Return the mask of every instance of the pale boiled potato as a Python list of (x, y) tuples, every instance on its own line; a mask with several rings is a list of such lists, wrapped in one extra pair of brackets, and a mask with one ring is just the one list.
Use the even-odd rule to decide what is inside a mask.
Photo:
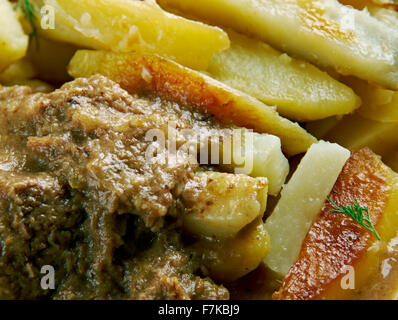
[(232, 46), (227, 50), (215, 54), (211, 60), (209, 67), (207, 71), (212, 77), (233, 87), (249, 94), (269, 105), (276, 105), (278, 113), (290, 119), (297, 121), (307, 121), (321, 119), (332, 116), (352, 113), (360, 104), (360, 100), (350, 88), (334, 79), (325, 72), (306, 62), (291, 58), (287, 54), (283, 54), (262, 42), (231, 31), (228, 31)]
[(398, 122), (398, 91), (389, 90), (377, 85), (368, 83), (368, 82), (351, 77), (343, 81), (355, 90), (354, 91), (362, 98), (363, 103), (357, 111), (358, 114), (367, 119), (385, 122)]
[(220, 167), (225, 170), (248, 175), (252, 177), (267, 177), (269, 184), (269, 194), (276, 196), (280, 191), (284, 183), (289, 172), (289, 162), (282, 152), (280, 139), (276, 136), (245, 131), (245, 135), (242, 138), (242, 143), (234, 143), (234, 136), (226, 144), (225, 140), (221, 149), (222, 158)]
[(239, 126), (248, 128), (260, 133), (266, 133), (276, 135), (281, 139), (283, 151), (290, 156), (304, 152), (317, 140), (297, 124), (279, 116), (275, 109), (242, 92), (232, 88), (201, 73), (191, 70), (169, 60), (153, 55), (134, 53), (116, 53), (101, 51), (78, 50), (69, 64), (69, 73), (74, 77), (86, 77), (96, 74), (101, 74), (119, 83), (121, 87), (132, 93), (142, 91), (151, 92), (162, 98), (189, 105), (214, 116), (221, 121), (235, 124)]
[(215, 172), (205, 172), (197, 175), (187, 183), (180, 197), (184, 208), (183, 216), (183, 225), (186, 230), (193, 234), (218, 239), (222, 239), (234, 237), (238, 232), (257, 218), (262, 217), (266, 209), (267, 197), (268, 183), (266, 178), (254, 178), (243, 175), (239, 175)]
[(229, 40), (227, 34), (220, 29), (172, 15), (164, 11), (153, 1), (109, 0), (33, 0), (37, 7), (48, 5), (55, 9), (55, 29), (42, 29), (41, 33), (56, 40), (70, 42), (80, 46), (122, 52), (139, 51), (159, 54), (195, 69), (206, 69), (210, 58), (214, 53), (229, 47)]
[(366, 119), (358, 115), (345, 116), (339, 123), (324, 136), (324, 139), (330, 141), (338, 143), (352, 151), (360, 149), (364, 147), (369, 147), (372, 151), (381, 156), (385, 156), (391, 152), (398, 149), (398, 137), (397, 133), (398, 129), (398, 123), (385, 123)]
[(4, 71), (0, 73), (0, 83), (5, 84), (14, 83), (18, 81), (26, 80), (34, 78), (37, 74), (35, 67), (29, 60), (24, 58), (14, 63), (7, 67)]
[(314, 220), (318, 215), (343, 168), (350, 155), (350, 151), (336, 144), (321, 141), (310, 148), (305, 155), (288, 183), (282, 190), (280, 200), (271, 215), (266, 221), (265, 226), (270, 236), (271, 246), (271, 250), (264, 261), (269, 268), (282, 276), (286, 274), (297, 258), (303, 241)]
[(25, 56), (28, 46), (28, 36), (25, 34), (19, 21), (17, 12), (13, 9), (13, 5), (7, 0), (0, 0), (0, 72), (4, 70), (8, 66)]
[(239, 232), (235, 238), (219, 241), (204, 240), (200, 241), (195, 245), (202, 254), (203, 262), (212, 279), (224, 283), (231, 282), (240, 278), (254, 270), (258, 267), (268, 253), (270, 246), (270, 242), (268, 234), (264, 227), (262, 219), (258, 218)]
[(398, 89), (398, 31), (374, 18), (365, 10), (361, 11), (341, 4), (336, 0), (290, 0), (286, 1), (274, 0), (157, 0), (164, 8), (172, 8), (218, 25), (229, 27), (241, 32), (255, 36), (292, 55), (299, 56), (325, 68), (333, 68), (343, 75), (354, 75), (363, 79), (372, 81), (393, 89)]

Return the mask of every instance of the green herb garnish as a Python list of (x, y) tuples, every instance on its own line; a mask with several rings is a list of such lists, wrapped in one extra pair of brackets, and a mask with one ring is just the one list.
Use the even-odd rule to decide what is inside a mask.
[(380, 237), (373, 225), (371, 221), (369, 211), (367, 206), (361, 207), (356, 198), (353, 204), (352, 202), (349, 206), (339, 205), (332, 201), (328, 195), (328, 199), (335, 209), (336, 210), (330, 210), (331, 213), (342, 213), (346, 214), (359, 224), (368, 230), (374, 233), (378, 240), (380, 240)]
[(27, 19), (31, 26), (32, 30), (30, 34), (29, 35), (30, 39), (36, 38), (36, 41), (38, 45), (37, 29), (35, 23), (34, 23), (37, 18), (35, 14), (35, 8), (33, 4), (28, 0), (18, 0), (15, 10), (22, 9), (23, 13)]

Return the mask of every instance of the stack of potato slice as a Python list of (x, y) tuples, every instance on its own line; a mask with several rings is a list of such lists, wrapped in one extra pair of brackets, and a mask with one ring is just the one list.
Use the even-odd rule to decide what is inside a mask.
[[(385, 174), (388, 188), (396, 190), (396, 175), (381, 164), (380, 160), (368, 150), (354, 151), (367, 146), (380, 155), (393, 167), (397, 167), (398, 136), (395, 115), (397, 107), (396, 92), (398, 88), (398, 32), (396, 26), (398, 19), (393, 3), (376, 1), (345, 1), (341, 4), (334, 0), (316, 1), (216, 0), (212, 1), (174, 0), (159, 0), (160, 5), (169, 10), (223, 27), (231, 28), (250, 37), (228, 30), (231, 40), (231, 49), (215, 54), (207, 72), (213, 77), (233, 87), (241, 90), (269, 104), (275, 104), (279, 113), (293, 120), (308, 122), (306, 126), (316, 137), (338, 143), (354, 152), (342, 173), (336, 168), (335, 179), (339, 176), (336, 185), (352, 176), (366, 176), (366, 165), (370, 176)], [(320, 206), (316, 205), (321, 188), (315, 189), (312, 196), (305, 193), (320, 182), (309, 178), (312, 171), (317, 172), (317, 165), (325, 151), (312, 157), (309, 150), (288, 184), (282, 191), (282, 195), (271, 216), (266, 222), (266, 229), (270, 232), (271, 252), (265, 259), (266, 265), (283, 276), (287, 273), (283, 286), (275, 298), (329, 298), (358, 297), (359, 292), (380, 266), (377, 261), (385, 254), (379, 251), (350, 265), (359, 268), (356, 291), (345, 294), (338, 290), (343, 271), (327, 274), (319, 272), (329, 263), (331, 269), (337, 268), (335, 255), (345, 256), (343, 252), (333, 250), (333, 244), (340, 243), (343, 230), (334, 230), (336, 238), (330, 239), (331, 248), (322, 243), (324, 251), (311, 245), (330, 231), (326, 222), (315, 232), (319, 219), (339, 225), (344, 216), (328, 215), (329, 207), (321, 208), (328, 192), (321, 196)], [(388, 228), (375, 221), (376, 228), (381, 231), (383, 244), (391, 242), (392, 233), (398, 226), (394, 211), (395, 199), (394, 193), (385, 192), (385, 207), (380, 211), (392, 225)], [(344, 205), (359, 198), (359, 191), (347, 187), (338, 191)], [(321, 282), (326, 277), (330, 277), (330, 284), (318, 285), (320, 292), (312, 293), (310, 288), (304, 284), (298, 288), (294, 288), (301, 278), (306, 283), (317, 283), (317, 276)], [(322, 74), (320, 70), (296, 57), (310, 62), (323, 70), (328, 70), (339, 82), (331, 82), (328, 74), (323, 74), (324, 85), (329, 80), (329, 86), (322, 86), (320, 81)], [(360, 251), (365, 253), (375, 242), (367, 231), (361, 230), (360, 240), (372, 239)], [(362, 203), (367, 203), (377, 218), (376, 202), (368, 193)], [(328, 160), (336, 164), (338, 157), (337, 150)], [(346, 256), (361, 255), (353, 249), (348, 249)], [(313, 260), (306, 259), (303, 249), (314, 255)], [(397, 286), (398, 280), (392, 279), (392, 293)], [(286, 54), (276, 51), (259, 40), (270, 44)], [(332, 168), (324, 163), (318, 166), (324, 170)], [(305, 83), (310, 83), (313, 90), (306, 91)], [(318, 173), (319, 180), (326, 183), (327, 179)], [(307, 166), (310, 170), (300, 178), (302, 172)], [(373, 182), (365, 178), (369, 188)], [(343, 156), (341, 166), (348, 160)], [(337, 90), (336, 85), (345, 84)], [(336, 289), (330, 289), (333, 282)]]
[[(274, 298), (285, 299), (369, 298), (357, 293), (364, 288), (374, 294), (369, 297), (392, 298), (398, 287), (398, 276), (389, 275), (391, 291), (382, 297), (376, 289), (386, 282), (376, 271), (386, 261), (398, 260), (398, 249), (394, 249), (394, 231), (398, 229), (397, 204), (398, 181), (395, 173), (380, 162), (379, 155), (394, 169), (398, 170), (398, 17), (397, 4), (388, 0), (287, 0), (149, 0), (143, 1), (121, 0), (31, 0), (38, 35), (29, 42), (29, 22), (13, 2), (0, 0), (0, 84), (28, 84), (38, 91), (49, 91), (72, 78), (102, 74), (115, 81), (132, 94), (149, 93), (166, 100), (189, 105), (226, 123), (245, 128), (253, 143), (242, 147), (251, 153), (252, 167), (233, 161), (218, 168), (226, 173), (203, 172), (193, 179), (202, 188), (193, 192), (194, 185), (186, 185), (180, 199), (185, 230), (198, 239), (197, 246), (202, 246), (205, 264), (212, 277), (222, 282), (234, 281), (263, 264), (276, 273), (284, 283)], [(330, 193), (335, 201), (346, 205), (355, 200), (369, 207), (373, 222), (382, 237), (376, 242), (373, 235), (343, 215), (332, 214), (326, 198)], [(346, 267), (353, 267), (357, 274), (355, 290), (345, 291), (340, 286)], [(53, 8), (55, 28), (41, 28), (41, 9), (45, 6)], [(224, 153), (238, 154), (243, 150), (219, 145)], [(269, 217), (264, 215), (269, 197), (276, 205), (268, 206)], [(374, 282), (373, 288), (365, 287), (368, 281)], [(300, 161), (297, 169), (289, 165)]]

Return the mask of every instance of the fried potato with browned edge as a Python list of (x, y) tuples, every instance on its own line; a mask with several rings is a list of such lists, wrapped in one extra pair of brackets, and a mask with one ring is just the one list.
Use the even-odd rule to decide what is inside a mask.
[(387, 257), (395, 259), (394, 253), (389, 253), (389, 244), (397, 236), (398, 222), (398, 175), (382, 163), (377, 155), (366, 148), (353, 153), (339, 177), (330, 195), (333, 202), (345, 205), (358, 201), (359, 205), (368, 207), (370, 218), (380, 237), (380, 242), (374, 234), (360, 225), (346, 214), (329, 212), (334, 208), (330, 202), (326, 202), (320, 214), (308, 233), (304, 241), (298, 258), (283, 281), (281, 288), (274, 296), (275, 299), (360, 299), (367, 296), (380, 299), (393, 299), (398, 289), (398, 278), (395, 273), (385, 274), (388, 278), (389, 286), (380, 288), (380, 282), (375, 282), (373, 277), (378, 277), (383, 266), (383, 262)]
[(41, 34), (58, 41), (68, 42), (86, 48), (102, 49), (120, 52), (127, 52), (134, 51), (155, 53), (174, 60), (186, 66), (196, 69), (206, 69), (210, 58), (214, 53), (229, 48), (229, 40), (227, 34), (219, 28), (212, 27), (199, 22), (191, 21), (165, 12), (153, 1), (109, 0), (98, 1), (94, 0), (31, 0), (39, 9), (48, 4), (54, 11), (55, 28), (40, 29)]
[(227, 50), (215, 54), (211, 60), (207, 72), (214, 78), (232, 87), (247, 93), (269, 105), (276, 105), (278, 113), (294, 121), (307, 121), (326, 118), (331, 116), (349, 114), (359, 107), (361, 102), (352, 89), (336, 80), (326, 73), (307, 62), (293, 58), (272, 48), (265, 43), (234, 32), (228, 31), (231, 41), (231, 47)]
[(76, 53), (69, 66), (69, 72), (74, 77), (86, 77), (99, 73), (117, 82), (125, 89), (131, 93), (149, 91), (163, 98), (191, 105), (225, 122), (232, 122), (239, 126), (247, 127), (261, 133), (268, 133), (278, 136), (281, 140), (283, 149), (289, 156), (304, 152), (317, 140), (297, 124), (279, 116), (276, 110), (245, 94), (229, 87), (201, 73), (193, 71), (174, 62), (152, 55), (146, 55), (135, 53), (128, 53), (124, 54), (101, 51), (82, 50)]
[(361, 11), (341, 4), (336, 0), (291, 0), (287, 1), (273, 0), (157, 0), (165, 8), (179, 11), (224, 27), (231, 27), (237, 31), (255, 36), (269, 43), (275, 47), (292, 55), (296, 55), (322, 67), (332, 68), (344, 75), (354, 75), (362, 79), (368, 80), (393, 89), (398, 89), (398, 33), (397, 29), (375, 19), (366, 11)]

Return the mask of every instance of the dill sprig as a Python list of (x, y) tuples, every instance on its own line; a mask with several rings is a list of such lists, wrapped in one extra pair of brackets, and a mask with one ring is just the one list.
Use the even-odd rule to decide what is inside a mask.
[(362, 208), (357, 199), (348, 206), (341, 205), (343, 204), (337, 205), (328, 195), (328, 199), (335, 209), (336, 210), (330, 210), (331, 213), (344, 213), (350, 217), (359, 224), (368, 230), (374, 233), (378, 240), (380, 240), (380, 236), (374, 227), (371, 221), (368, 207), (364, 206)]
[(38, 43), (37, 31), (36, 24), (35, 26), (35, 21), (37, 18), (35, 14), (35, 8), (33, 4), (28, 0), (18, 0), (18, 1), (15, 7), (15, 10), (22, 9), (23, 13), (31, 26), (32, 30), (30, 34), (29, 33), (29, 38), (32, 40), (34, 37)]

